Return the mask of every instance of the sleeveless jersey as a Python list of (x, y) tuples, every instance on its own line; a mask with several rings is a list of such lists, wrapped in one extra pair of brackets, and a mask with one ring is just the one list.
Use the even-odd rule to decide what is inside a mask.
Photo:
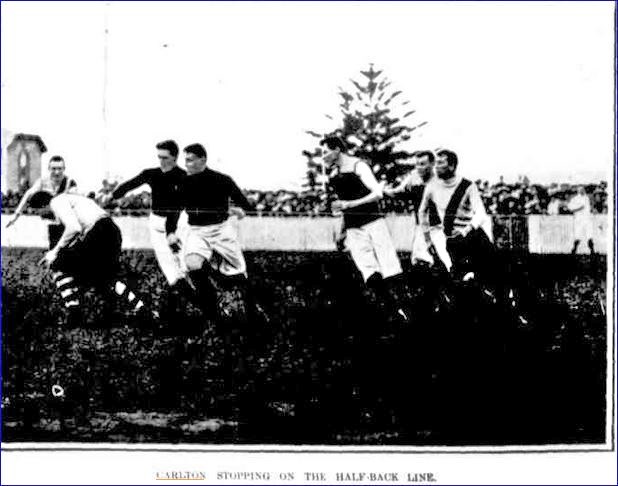
[[(331, 178), (330, 183), (339, 199), (344, 200), (355, 200), (367, 196), (371, 192), (362, 181), (359, 175), (355, 172), (340, 172)], [(344, 217), (344, 228), (358, 228), (382, 217), (379, 207), (378, 202), (371, 202), (343, 211)], [(353, 169), (356, 170), (356, 164)]]

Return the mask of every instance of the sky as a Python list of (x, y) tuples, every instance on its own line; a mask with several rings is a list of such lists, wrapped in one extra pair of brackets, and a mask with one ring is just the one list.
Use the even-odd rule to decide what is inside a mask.
[(301, 151), (313, 148), (314, 141), (305, 130), (326, 131), (336, 127), (324, 115), (337, 113), (339, 86), (347, 88), (371, 62), (383, 71), (416, 111), (413, 122), (428, 121), (405, 149), (448, 147), (459, 153), (461, 173), (473, 178), (513, 180), (522, 173), (539, 182), (612, 179), (614, 129), (614, 2), (229, 2), (1, 2), (1, 127), (7, 131), (40, 134), (49, 150), (43, 160), (54, 154), (64, 154), (68, 171), (84, 189), (98, 189), (104, 176), (123, 180), (156, 163), (155, 143), (172, 137), (182, 146), (198, 141), (207, 147), (211, 167), (233, 176), (241, 187), (266, 189), (299, 188), (307, 165)]

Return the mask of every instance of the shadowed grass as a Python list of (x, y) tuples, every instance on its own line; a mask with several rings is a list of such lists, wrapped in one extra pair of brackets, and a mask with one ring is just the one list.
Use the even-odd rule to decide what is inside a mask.
[[(385, 320), (345, 254), (319, 253), (250, 252), (246, 253), (250, 278), (271, 319), (268, 328), (246, 320), (237, 289), (221, 287), (220, 305), (231, 312), (217, 323), (206, 320), (190, 304), (162, 326), (135, 327), (119, 309), (112, 309), (91, 292), (86, 296), (87, 318), (79, 329), (64, 328), (62, 308), (52, 286), (36, 265), (42, 250), (3, 248), (2, 330), (3, 344), (3, 440), (8, 441), (68, 441), (372, 444), (526, 444), (603, 442), (604, 427), (606, 323), (600, 301), (605, 302), (605, 261), (586, 257), (506, 255), (514, 270), (504, 278), (514, 285), (523, 309), (488, 304), (473, 290), (460, 289), (453, 309), (435, 313), (436, 294), (429, 288), (429, 275), (408, 273), (398, 287), (399, 297), (411, 307), (412, 323), (404, 327)], [(129, 251), (123, 255), (125, 275), (156, 309), (165, 303), (165, 284), (151, 251)], [(66, 396), (52, 397), (51, 386), (61, 384)]]

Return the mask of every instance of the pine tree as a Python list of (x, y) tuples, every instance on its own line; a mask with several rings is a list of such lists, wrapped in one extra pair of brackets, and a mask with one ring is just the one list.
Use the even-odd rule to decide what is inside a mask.
[(312, 192), (323, 190), (325, 186), (325, 175), (320, 156), (319, 141), (326, 135), (336, 134), (345, 138), (351, 145), (350, 154), (365, 159), (369, 164), (378, 180), (392, 183), (399, 174), (406, 169), (399, 165), (400, 161), (408, 158), (412, 154), (400, 148), (401, 143), (410, 139), (413, 131), (425, 125), (427, 121), (411, 127), (405, 121), (416, 112), (409, 107), (410, 101), (401, 101), (402, 90), (393, 90), (391, 81), (383, 75), (383, 71), (377, 70), (370, 63), (369, 70), (361, 71), (362, 81), (350, 80), (351, 86), (349, 90), (338, 87), (341, 100), (338, 116), (326, 115), (330, 120), (338, 121), (339, 128), (330, 133), (306, 132), (317, 140), (314, 150), (306, 150), (302, 153), (307, 159), (307, 173), (305, 187)]

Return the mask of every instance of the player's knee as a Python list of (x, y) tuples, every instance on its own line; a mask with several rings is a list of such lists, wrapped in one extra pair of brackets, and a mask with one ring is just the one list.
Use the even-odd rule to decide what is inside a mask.
[(186, 267), (189, 272), (200, 270), (202, 267), (204, 262), (204, 258), (198, 255), (190, 254), (185, 257), (185, 263)]

